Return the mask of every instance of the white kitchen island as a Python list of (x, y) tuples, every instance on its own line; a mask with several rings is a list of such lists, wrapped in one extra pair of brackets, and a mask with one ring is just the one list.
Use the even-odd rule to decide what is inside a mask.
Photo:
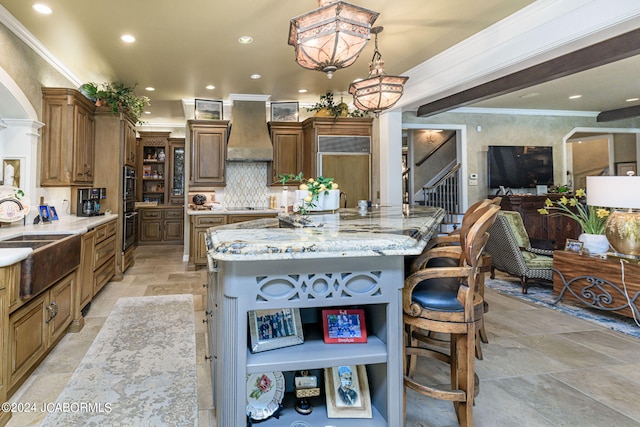
[[(301, 221), (299, 216), (281, 214), (279, 218), (259, 220), (210, 228), (208, 232), (209, 282), (207, 308), (209, 340), (217, 425), (228, 427), (247, 426), (246, 406), (247, 396), (246, 378), (248, 374), (277, 371), (285, 372), (286, 393), (279, 419), (270, 418), (259, 423), (265, 426), (288, 426), (298, 419), (317, 426), (399, 426), (403, 424), (402, 337), (401, 290), (403, 286), (405, 256), (419, 254), (442, 220), (445, 212), (437, 207), (376, 207), (363, 213), (357, 209), (344, 209), (334, 214), (312, 215)], [(327, 418), (323, 386), (321, 397), (312, 399), (313, 413), (305, 416), (295, 412), (292, 392), (292, 376), (294, 371), (309, 370), (323, 380), (322, 369), (341, 365), (366, 365), (373, 417), (367, 421), (350, 418)], [(304, 335), (303, 344), (254, 353), (250, 352), (248, 313), (253, 310), (279, 309), (296, 308), (301, 310)], [(320, 312), (322, 308), (364, 308), (368, 335), (368, 342), (361, 344), (324, 344)]]

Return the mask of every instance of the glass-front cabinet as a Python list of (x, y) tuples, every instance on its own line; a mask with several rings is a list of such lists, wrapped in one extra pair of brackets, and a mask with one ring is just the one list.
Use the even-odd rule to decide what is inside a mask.
[(165, 162), (166, 155), (164, 146), (143, 146), (142, 172), (141, 176), (142, 182), (142, 201), (149, 202), (156, 202), (159, 204), (165, 204), (165, 177), (166, 173)]
[(177, 138), (169, 138), (169, 145), (170, 184), (169, 195), (170, 204), (184, 204), (185, 176), (185, 140)]

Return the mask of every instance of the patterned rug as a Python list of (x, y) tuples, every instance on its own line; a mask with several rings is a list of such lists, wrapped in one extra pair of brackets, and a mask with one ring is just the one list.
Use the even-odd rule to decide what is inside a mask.
[(605, 312), (595, 309), (589, 308), (576, 302), (566, 300), (553, 304), (557, 297), (553, 292), (553, 288), (551, 284), (538, 284), (530, 283), (527, 294), (523, 294), (519, 282), (513, 282), (497, 279), (487, 279), (485, 285), (490, 288), (497, 291), (502, 294), (507, 295), (562, 312), (597, 324), (604, 327), (638, 338), (640, 338), (640, 326), (636, 325), (633, 319), (622, 316), (612, 312)]
[(189, 295), (177, 295), (120, 298), (69, 382), (40, 426), (194, 426), (198, 425), (195, 332), (193, 310), (193, 296)]

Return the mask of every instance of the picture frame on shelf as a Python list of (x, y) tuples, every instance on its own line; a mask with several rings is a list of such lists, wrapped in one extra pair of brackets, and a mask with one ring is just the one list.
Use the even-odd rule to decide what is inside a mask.
[(299, 121), (299, 102), (271, 102), (271, 121), (295, 122)]
[(327, 418), (372, 418), (371, 402), (366, 369), (366, 365), (343, 365), (324, 369), (325, 385), (325, 392), (327, 412)]
[(49, 211), (51, 219), (52, 220), (59, 220), (59, 218), (55, 207), (53, 206), (49, 206)]
[(580, 254), (584, 253), (583, 252), (583, 242), (573, 239), (566, 239), (565, 247), (564, 250)]
[(627, 173), (632, 172), (634, 176), (637, 175), (637, 163), (635, 162), (617, 162), (615, 163), (616, 171), (616, 176), (627, 176)]
[(48, 205), (39, 205), (39, 216), (42, 223), (50, 223), (51, 221), (51, 215), (50, 210)]
[(322, 312), (322, 318), (324, 337), (324, 342), (328, 344), (333, 343), (367, 343), (367, 335), (364, 311), (363, 309), (324, 309)]
[(221, 100), (195, 99), (195, 120), (223, 120), (223, 103)]
[(286, 308), (282, 309), (254, 310), (248, 312), (249, 324), (251, 343), (250, 352), (255, 353), (285, 347), (302, 344), (304, 341), (300, 311), (298, 308)]
[(21, 159), (17, 158), (4, 158), (3, 160), (2, 179), (3, 185), (7, 185), (15, 187), (20, 188), (21, 180)]

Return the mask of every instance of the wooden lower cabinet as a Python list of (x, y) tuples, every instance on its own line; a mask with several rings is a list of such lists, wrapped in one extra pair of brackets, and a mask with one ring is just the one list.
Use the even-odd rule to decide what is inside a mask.
[[(7, 396), (11, 396), (46, 355), (62, 337), (71, 323), (73, 318), (74, 297), (77, 278), (77, 269), (59, 281), (46, 291), (36, 297), (9, 315), (7, 331), (8, 337), (8, 347), (4, 353), (7, 357)], [(19, 282), (17, 281), (12, 285), (19, 286)]]
[(140, 218), (139, 237), (139, 244), (155, 244), (159, 243), (174, 244), (182, 244), (184, 241), (184, 211), (182, 207), (154, 207), (152, 208), (145, 208), (139, 209)]
[[(7, 383), (6, 363), (4, 363), (6, 345), (5, 338), (6, 332), (5, 334), (7, 319), (7, 314), (8, 304), (6, 296), (6, 290), (5, 288), (6, 284), (3, 279), (0, 283), (0, 355), (2, 358), (2, 363), (0, 363), (0, 403), (3, 403), (7, 401)], [(11, 412), (5, 412), (0, 409), (0, 426), (3, 426), (7, 423), (11, 416)]]

